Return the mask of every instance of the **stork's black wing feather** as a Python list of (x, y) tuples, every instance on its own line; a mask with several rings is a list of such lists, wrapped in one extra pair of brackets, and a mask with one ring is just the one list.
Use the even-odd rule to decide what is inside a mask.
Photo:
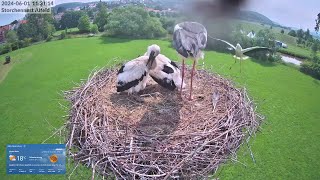
[(119, 70), (117, 74), (118, 75), (121, 73), (125, 72), (124, 71), (125, 66), (123, 65)]
[(171, 61), (170, 64), (175, 67), (178, 68), (178, 65), (173, 61)]
[(150, 75), (154, 81), (155, 81), (161, 86), (169, 90), (173, 91), (176, 87), (176, 86), (173, 80), (169, 80), (168, 78), (160, 79), (157, 78), (151, 75)]
[(174, 70), (170, 67), (166, 65), (165, 64), (162, 70), (164, 72), (168, 74), (174, 73)]
[(130, 82), (127, 82), (119, 81), (117, 85), (117, 92), (122, 92), (127, 90), (133, 87), (134, 87), (139, 84), (147, 74), (145, 71), (144, 74), (138, 79), (134, 80)]

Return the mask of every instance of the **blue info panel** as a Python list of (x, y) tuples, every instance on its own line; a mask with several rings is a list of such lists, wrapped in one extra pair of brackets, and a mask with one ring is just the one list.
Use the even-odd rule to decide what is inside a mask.
[(7, 174), (66, 174), (66, 149), (65, 144), (8, 144), (6, 150), (6, 170)]

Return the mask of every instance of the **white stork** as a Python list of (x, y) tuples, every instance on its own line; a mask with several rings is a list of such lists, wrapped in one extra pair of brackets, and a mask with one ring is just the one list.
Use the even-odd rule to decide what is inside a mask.
[(250, 48), (243, 49), (239, 43), (238, 42), (236, 46), (235, 46), (230, 43), (226, 41), (221, 39), (213, 38), (214, 39), (225, 43), (231, 47), (233, 50), (234, 48), (235, 54), (235, 58), (240, 60), (240, 73), (241, 71), (241, 62), (242, 60), (247, 58), (244, 54), (248, 52), (256, 51), (260, 50), (264, 50), (273, 51), (270, 48), (257, 46), (253, 47), (248, 47)]
[(205, 27), (203, 25), (196, 22), (183, 22), (178, 24), (177, 24), (174, 29), (173, 38), (173, 44), (177, 52), (181, 55), (182, 59), (182, 73), (181, 94), (182, 92), (182, 87), (184, 78), (185, 60), (185, 59), (190, 58), (189, 57), (193, 59), (193, 66), (191, 74), (190, 94), (189, 99), (190, 100), (192, 100), (192, 92), (193, 78), (198, 60), (200, 59), (204, 59), (204, 53), (201, 51), (206, 48), (207, 40), (207, 31)]
[(117, 86), (117, 92), (122, 92), (126, 91), (130, 94), (135, 93), (137, 93), (142, 90), (145, 89), (149, 72), (152, 67), (154, 67), (154, 63), (155, 59), (159, 54), (161, 49), (157, 46), (151, 46), (148, 48), (149, 56), (142, 56), (128, 62), (122, 66), (118, 72), (117, 83), (116, 88)]
[[(186, 84), (182, 83), (181, 73), (179, 68), (175, 62), (171, 60), (163, 54), (159, 54), (156, 58), (154, 65), (155, 67), (151, 69), (149, 73), (153, 80), (163, 87), (172, 91), (176, 89), (184, 88)], [(149, 56), (148, 52), (145, 55)]]

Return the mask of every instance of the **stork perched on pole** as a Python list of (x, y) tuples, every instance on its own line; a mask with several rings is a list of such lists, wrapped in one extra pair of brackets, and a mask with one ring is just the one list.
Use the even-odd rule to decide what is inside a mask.
[(155, 58), (159, 55), (160, 51), (160, 50), (159, 46), (150, 46), (148, 49), (148, 56), (141, 56), (135, 59), (128, 62), (122, 66), (118, 72), (117, 83), (117, 92), (128, 92), (129, 94), (136, 93), (137, 93), (142, 90), (145, 89), (150, 69), (154, 68), (154, 64)]
[(190, 58), (194, 59), (193, 60), (193, 66), (191, 74), (191, 78), (190, 91), (189, 100), (192, 100), (193, 77), (196, 69), (196, 65), (199, 59), (204, 59), (204, 53), (201, 51), (206, 48), (207, 40), (207, 31), (205, 27), (201, 24), (196, 22), (183, 22), (178, 24), (177, 24), (174, 29), (173, 38), (173, 44), (177, 52), (181, 55), (182, 59), (182, 74), (181, 93), (182, 95), (182, 87), (184, 79), (185, 61), (185, 59)]
[[(228, 42), (224, 40), (215, 38), (212, 38), (212, 39), (223, 42), (224, 43), (228, 45), (233, 49), (234, 49), (235, 53), (235, 58), (240, 60), (240, 73), (241, 71), (241, 61), (244, 59), (246, 59), (244, 54), (248, 52), (251, 52), (260, 50), (264, 50), (273, 51), (270, 48), (257, 46), (253, 47), (248, 47), (250, 48), (243, 49), (239, 43), (238, 42), (236, 46), (235, 46)], [(210, 37), (211, 39), (211, 36)]]
[[(153, 80), (155, 81), (161, 86), (172, 91), (176, 89), (181, 89), (181, 84), (183, 89), (186, 85), (182, 83), (181, 73), (179, 68), (175, 62), (171, 60), (163, 54), (159, 54), (156, 58), (154, 64), (154, 68), (151, 69), (149, 73)], [(149, 48), (148, 49), (148, 50), (145, 54), (145, 56), (149, 56), (150, 50), (149, 52)], [(156, 44), (149, 47), (157, 46)]]

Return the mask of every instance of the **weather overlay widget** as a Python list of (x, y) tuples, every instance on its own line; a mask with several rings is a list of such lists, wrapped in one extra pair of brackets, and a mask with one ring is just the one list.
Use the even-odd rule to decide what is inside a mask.
[(6, 170), (7, 174), (66, 174), (66, 151), (65, 144), (8, 144), (6, 150)]

